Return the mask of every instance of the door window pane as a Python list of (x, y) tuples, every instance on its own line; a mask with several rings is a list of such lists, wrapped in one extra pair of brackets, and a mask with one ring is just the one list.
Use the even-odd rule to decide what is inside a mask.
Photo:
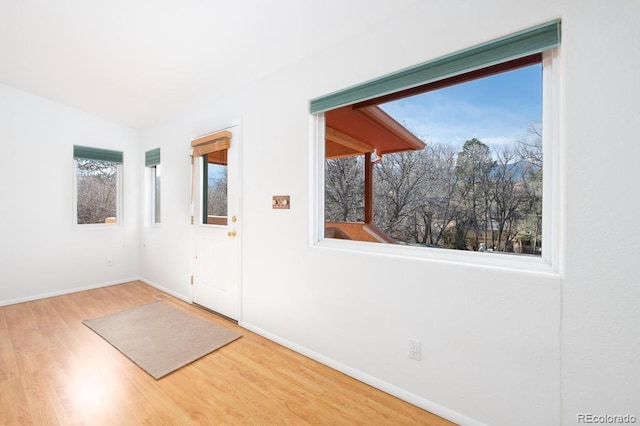
[(203, 223), (217, 225), (227, 225), (227, 187), (228, 183), (227, 176), (227, 150), (217, 151), (204, 156), (204, 183), (203, 199)]

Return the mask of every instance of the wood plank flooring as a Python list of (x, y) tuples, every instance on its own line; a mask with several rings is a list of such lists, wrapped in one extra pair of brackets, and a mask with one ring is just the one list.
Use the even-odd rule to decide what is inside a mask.
[[(440, 426), (452, 423), (353, 379), (201, 309), (176, 299), (140, 282), (124, 284), (14, 305), (0, 307), (0, 425), (226, 425), (319, 424), (408, 425), (415, 424)], [(174, 306), (242, 333), (241, 339), (157, 381), (85, 326), (82, 321), (155, 301), (158, 297), (165, 298)]]

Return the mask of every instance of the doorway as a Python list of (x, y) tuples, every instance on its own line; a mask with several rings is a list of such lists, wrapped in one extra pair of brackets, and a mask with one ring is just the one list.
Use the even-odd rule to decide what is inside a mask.
[(192, 218), (192, 262), (192, 298), (193, 302), (238, 322), (240, 314), (240, 264), (241, 258), (240, 207), (241, 203), (240, 176), (240, 125), (236, 124), (196, 139), (192, 141), (192, 207), (193, 211)]

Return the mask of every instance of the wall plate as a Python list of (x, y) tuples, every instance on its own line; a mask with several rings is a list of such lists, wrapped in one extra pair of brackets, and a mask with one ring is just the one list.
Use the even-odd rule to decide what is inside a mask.
[(290, 196), (288, 195), (274, 195), (272, 201), (272, 208), (275, 209), (290, 209)]

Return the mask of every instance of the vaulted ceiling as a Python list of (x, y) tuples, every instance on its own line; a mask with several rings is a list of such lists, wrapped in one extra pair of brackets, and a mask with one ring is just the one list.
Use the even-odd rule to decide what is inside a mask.
[(68, 0), (0, 0), (0, 83), (136, 128), (144, 128), (164, 119), (197, 102), (204, 96), (242, 85), (356, 35), (375, 25), (382, 25), (389, 16), (401, 12), (415, 0)]

